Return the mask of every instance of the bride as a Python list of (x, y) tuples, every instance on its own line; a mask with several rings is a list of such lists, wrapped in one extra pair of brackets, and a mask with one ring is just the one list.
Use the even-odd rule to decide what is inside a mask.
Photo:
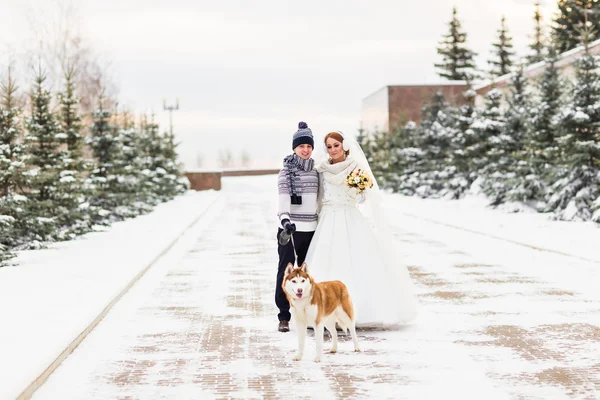
[[(394, 327), (409, 321), (416, 315), (417, 302), (407, 269), (395, 253), (396, 244), (382, 214), (383, 201), (378, 186), (362, 150), (355, 140), (346, 137), (337, 130), (326, 135), (324, 142), (329, 157), (317, 165), (320, 181), (319, 195), (320, 203), (317, 228), (307, 254), (306, 261), (310, 273), (317, 281), (340, 280), (347, 286), (353, 302), (356, 315), (357, 326), (379, 328)], [(365, 171), (372, 177), (373, 186), (358, 194), (357, 189), (346, 186), (346, 178), (357, 167)]]

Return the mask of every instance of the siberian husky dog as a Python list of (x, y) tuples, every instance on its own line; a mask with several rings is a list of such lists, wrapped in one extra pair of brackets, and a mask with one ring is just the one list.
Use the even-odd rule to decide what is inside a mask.
[(315, 329), (316, 351), (315, 362), (320, 362), (322, 357), (324, 328), (326, 327), (332, 336), (332, 345), (329, 353), (336, 353), (338, 341), (336, 327), (336, 321), (344, 331), (350, 330), (351, 335), (354, 345), (354, 351), (360, 351), (355, 328), (355, 322), (353, 306), (346, 286), (341, 281), (329, 281), (316, 283), (308, 273), (306, 263), (297, 269), (290, 262), (286, 268), (282, 286), (291, 306), (291, 313), (296, 323), (298, 338), (298, 351), (293, 360), (302, 360), (307, 332), (307, 326), (311, 326)]

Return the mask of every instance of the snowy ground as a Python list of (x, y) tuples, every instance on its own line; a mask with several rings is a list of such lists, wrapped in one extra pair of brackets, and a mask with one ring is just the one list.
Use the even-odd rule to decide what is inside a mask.
[[(215, 193), (198, 193), (162, 207), (174, 213), (172, 230), (145, 232), (143, 238), (129, 239), (138, 244), (169, 232), (170, 238), (145, 246), (156, 253), (175, 238), (175, 220), (182, 229), (196, 218), (180, 218), (190, 207), (190, 198), (198, 203), (196, 223), (151, 267), (33, 396), (42, 399), (173, 398), (346, 398), (577, 399), (600, 399), (600, 250), (600, 229), (593, 225), (547, 221), (542, 215), (512, 214), (484, 209), (475, 201), (448, 202), (388, 196), (387, 211), (405, 260), (418, 287), (422, 310), (417, 322), (399, 331), (360, 331), (363, 353), (353, 354), (351, 342), (341, 341), (338, 355), (325, 354), (323, 364), (313, 364), (314, 340), (308, 340), (306, 359), (300, 363), (291, 361), (296, 342), (295, 333), (278, 334), (273, 296), (276, 263), (275, 176), (226, 178), (217, 202)], [(60, 249), (23, 258), (25, 268), (0, 271), (1, 322), (9, 321), (19, 331), (0, 330), (0, 398), (13, 398), (40, 372), (80, 330), (55, 327), (95, 319), (101, 304), (125, 286), (109, 287), (107, 281), (128, 282), (135, 273), (123, 267), (107, 267), (121, 258), (117, 249), (125, 248), (124, 237), (111, 241), (118, 227), (104, 235), (107, 244), (102, 251), (82, 241), (62, 245)], [(142, 260), (140, 247), (132, 246), (124, 256), (140, 270), (152, 259)], [(42, 263), (51, 260), (81, 260), (86, 268), (60, 270), (60, 262)], [(17, 370), (19, 382), (3, 382), (3, 377), (14, 376)], [(79, 245), (94, 256), (77, 255)], [(140, 229), (151, 222), (130, 221)], [(97, 272), (109, 268), (112, 279)]]
[(0, 399), (13, 399), (50, 366), (72, 343), (132, 281), (181, 235), (220, 195), (215, 191), (199, 193), (189, 193), (169, 203), (160, 205), (150, 214), (115, 224), (105, 231), (88, 234), (74, 241), (54, 244), (49, 249), (23, 252), (14, 260), (19, 266), (0, 268)]

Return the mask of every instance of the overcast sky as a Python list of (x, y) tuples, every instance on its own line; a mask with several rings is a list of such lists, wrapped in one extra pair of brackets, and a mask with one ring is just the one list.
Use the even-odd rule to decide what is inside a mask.
[[(533, 29), (534, 0), (439, 0), (417, 1), (395, 0), (313, 0), (295, 1), (273, 0), (238, 1), (166, 0), (76, 0), (82, 18), (83, 33), (104, 58), (111, 61), (111, 71), (118, 85), (120, 102), (140, 112), (154, 110), (163, 126), (167, 127), (168, 115), (162, 109), (163, 97), (172, 103), (178, 96), (181, 110), (174, 112), (174, 126), (180, 144), (179, 153), (188, 168), (195, 167), (197, 154), (202, 155), (204, 167), (214, 167), (219, 151), (229, 148), (237, 159), (245, 148), (256, 166), (279, 166), (281, 158), (291, 152), (291, 139), (299, 120), (305, 120), (318, 138), (336, 129), (355, 135), (359, 126), (361, 100), (385, 85), (440, 83), (433, 64), (439, 60), (435, 47), (447, 31), (453, 5), (458, 6), (458, 15), (468, 35), (468, 43), (478, 54), (479, 67), (485, 67), (503, 14), (506, 18), (518, 54), (525, 55)], [(47, 10), (51, 0), (0, 0), (0, 39), (4, 48), (20, 49), (31, 36), (26, 14), (32, 9)], [(555, 9), (555, 1), (546, 0), (542, 4), (544, 17), (547, 23)], [(21, 87), (27, 87), (30, 82), (21, 82)], [(3, 67), (7, 59), (0, 58)]]

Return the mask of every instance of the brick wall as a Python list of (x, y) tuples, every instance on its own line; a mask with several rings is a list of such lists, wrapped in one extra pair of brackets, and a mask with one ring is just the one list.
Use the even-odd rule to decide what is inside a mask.
[(189, 179), (190, 185), (190, 189), (199, 191), (200, 190), (207, 190), (212, 189), (217, 190), (221, 190), (221, 180), (222, 172), (187, 172), (183, 174)]
[(467, 85), (457, 84), (450, 85), (425, 85), (403, 86), (388, 86), (389, 94), (389, 119), (388, 126), (392, 129), (400, 123), (405, 123), (409, 121), (419, 122), (421, 118), (421, 110), (422, 106), (428, 103), (436, 91), (441, 91), (449, 104), (454, 105), (465, 104), (465, 100), (462, 95), (467, 89)]
[(195, 171), (185, 172), (184, 174), (188, 179), (190, 183), (190, 189), (195, 190), (221, 190), (221, 178), (228, 176), (246, 176), (269, 175), (274, 175), (279, 173), (279, 169), (264, 169), (260, 170), (234, 170), (212, 171)]

